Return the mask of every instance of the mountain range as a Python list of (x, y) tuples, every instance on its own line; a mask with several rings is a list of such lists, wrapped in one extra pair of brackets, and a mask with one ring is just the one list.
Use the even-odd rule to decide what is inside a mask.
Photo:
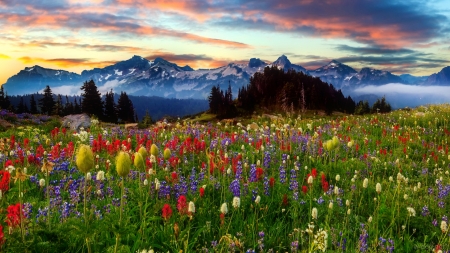
[(231, 84), (233, 94), (237, 95), (238, 89), (249, 83), (249, 80), (254, 73), (264, 71), (264, 67), (273, 66), (284, 69), (285, 71), (292, 70), (319, 78), (323, 81), (333, 84), (335, 88), (344, 91), (370, 85), (377, 86), (390, 83), (398, 83), (425, 86), (433, 85), (444, 86), (450, 86), (450, 66), (443, 68), (440, 72), (427, 76), (418, 77), (408, 74), (398, 76), (389, 72), (365, 67), (358, 71), (349, 66), (334, 60), (317, 69), (308, 70), (301, 66), (291, 63), (286, 56), (282, 55), (275, 62), (267, 63), (257, 58), (253, 58), (244, 64), (229, 63), (225, 66), (213, 69), (201, 69), (195, 70), (188, 66), (181, 67), (162, 58), (157, 58), (151, 61), (139, 56), (134, 56), (127, 60), (102, 68), (96, 68), (83, 71), (79, 74), (62, 70), (47, 69), (39, 66), (27, 67), (8, 79), (3, 86), (8, 95), (20, 95), (40, 92), (49, 84), (54, 94), (65, 94), (69, 95), (80, 94), (80, 88), (85, 81), (93, 79), (102, 94), (112, 88), (114, 92), (125, 91), (130, 95), (143, 96), (156, 96), (172, 98), (199, 98), (204, 99), (208, 97), (212, 86), (219, 85), (224, 90)]

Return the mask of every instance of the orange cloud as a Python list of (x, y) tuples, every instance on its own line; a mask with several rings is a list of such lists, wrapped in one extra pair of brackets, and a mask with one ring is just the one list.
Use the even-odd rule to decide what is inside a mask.
[(29, 57), (25, 57), (21, 57), (17, 59), (19, 60), (25, 64), (35, 64), (40, 63), (49, 64), (57, 66), (64, 68), (68, 68), (77, 67), (83, 66), (83, 67), (87, 66), (92, 68), (97, 67), (102, 68), (116, 63), (116, 61), (101, 61), (97, 62), (82, 58), (78, 59), (63, 58), (49, 59)]

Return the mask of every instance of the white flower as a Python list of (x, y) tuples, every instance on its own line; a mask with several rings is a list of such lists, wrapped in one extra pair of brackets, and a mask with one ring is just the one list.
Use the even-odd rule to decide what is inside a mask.
[(100, 181), (106, 180), (105, 179), (105, 172), (103, 171), (98, 171), (97, 174), (96, 179)]
[(340, 175), (338, 175), (340, 174), (336, 175), (336, 179), (335, 177), (336, 181), (340, 181)]
[(404, 194), (404, 199), (407, 200), (408, 199), (408, 195), (406, 194)]
[(89, 181), (92, 179), (91, 173), (89, 171), (86, 175), (86, 180)]
[(40, 179), (39, 181), (39, 185), (40, 187), (44, 187), (45, 185), (45, 179)]
[(328, 209), (333, 209), (333, 202), (330, 202), (328, 207), (330, 208)]
[(371, 215), (368, 219), (368, 223), (371, 223), (372, 221), (372, 217)]
[(350, 215), (351, 213), (351, 209), (348, 209), (347, 211), (347, 215)]
[(258, 195), (255, 200), (255, 204), (259, 204), (261, 199), (262, 198)]
[(148, 180), (146, 178), (143, 183), (145, 187), (146, 186), (148, 185)]
[(188, 207), (188, 212), (193, 213), (195, 213), (195, 206), (194, 202), (190, 201)]
[(444, 220), (442, 220), (440, 226), (442, 233), (446, 233), (448, 230), (448, 225), (446, 221)]
[(313, 219), (317, 219), (318, 213), (317, 208), (314, 207), (312, 210), (312, 217)]
[(377, 183), (376, 186), (376, 191), (378, 194), (381, 193), (382, 188), (380, 183)]
[(339, 187), (337, 186), (335, 186), (334, 190), (334, 194), (337, 195), (339, 195)]
[(350, 206), (350, 200), (347, 199), (346, 202), (346, 206)]
[(158, 179), (156, 177), (155, 180), (155, 190), (159, 190), (160, 188), (160, 183)]
[(234, 197), (232, 203), (232, 205), (235, 209), (240, 207), (240, 198), (238, 197)]
[(311, 185), (313, 184), (313, 177), (311, 174), (308, 178), (307, 183)]
[(410, 207), (407, 207), (407, 210), (409, 214), (409, 216), (416, 216), (416, 210), (415, 212), (414, 208)]
[(363, 188), (367, 188), (368, 186), (368, 178), (365, 178), (363, 182)]
[(228, 209), (227, 204), (226, 202), (222, 204), (220, 210), (221, 213), (223, 214), (227, 214), (228, 213)]

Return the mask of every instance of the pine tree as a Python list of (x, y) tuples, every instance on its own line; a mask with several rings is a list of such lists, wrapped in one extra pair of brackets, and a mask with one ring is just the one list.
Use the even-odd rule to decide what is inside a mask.
[(103, 103), (101, 99), (101, 95), (96, 86), (93, 80), (88, 81), (90, 82), (84, 82), (83, 87), (82, 85), (81, 90), (85, 91), (82, 94), (83, 99), (81, 103), (81, 108), (82, 112), (87, 114), (90, 115), (94, 115), (98, 117), (99, 118), (103, 119)]
[(146, 111), (145, 115), (142, 120), (140, 124), (143, 127), (141, 128), (146, 128), (150, 126), (152, 123), (153, 122), (148, 110), (147, 108)]
[(30, 100), (30, 113), (32, 114), (36, 114), (38, 113), (38, 109), (37, 106), (36, 101), (33, 94), (32, 93)]
[(66, 115), (69, 115), (74, 113), (74, 107), (72, 102), (70, 102), (68, 97), (66, 94), (65, 99), (66, 97), (66, 103), (64, 105), (64, 110), (63, 108), (64, 113), (62, 114)]
[(127, 92), (121, 92), (120, 97), (119, 97), (117, 106), (118, 116), (122, 123), (126, 123), (135, 122), (134, 115), (135, 115), (134, 108), (132, 101), (131, 101), (126, 93)]
[(81, 108), (78, 102), (77, 103), (77, 99), (75, 96), (74, 107), (74, 114), (80, 114), (81, 112)]
[(1, 86), (0, 89), (0, 108), (3, 109), (11, 109), (11, 104), (9, 98), (7, 94), (5, 94), (3, 86)]
[(208, 97), (209, 105), (211, 113), (218, 113), (222, 103), (222, 97), (220, 91), (220, 87), (218, 86), (213, 86), (211, 90), (210, 96)]
[(20, 98), (20, 101), (17, 107), (16, 113), (21, 114), (21, 113), (25, 113), (26, 112), (25, 107), (24, 101), (22, 95)]
[(53, 106), (53, 110), (52, 114), (55, 115), (62, 116), (63, 114), (63, 110), (62, 99), (61, 95), (58, 95), (58, 97), (54, 107)]
[(41, 112), (44, 114), (50, 115), (52, 113), (55, 102), (53, 98), (53, 96), (50, 86), (49, 88), (48, 84), (44, 90), (44, 96), (39, 101), (39, 105), (41, 109)]
[(117, 123), (117, 107), (114, 100), (114, 94), (111, 88), (111, 91), (106, 93), (105, 98), (105, 103), (104, 101), (105, 106), (104, 110), (105, 120), (106, 122)]

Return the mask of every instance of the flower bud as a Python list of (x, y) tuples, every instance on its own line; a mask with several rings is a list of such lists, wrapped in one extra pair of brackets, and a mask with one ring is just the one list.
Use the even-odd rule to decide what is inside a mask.
[(40, 179), (39, 181), (39, 185), (40, 187), (44, 187), (45, 185), (45, 179)]
[(90, 146), (82, 144), (79, 148), (77, 153), (76, 160), (76, 164), (78, 168), (81, 172), (86, 173), (90, 171), (94, 166), (94, 157), (91, 149)]
[(158, 155), (158, 147), (154, 144), (152, 144), (151, 147), (150, 151), (151, 155), (156, 156)]
[(141, 154), (142, 153), (136, 152), (134, 155), (134, 166), (139, 169), (142, 170), (145, 168), (145, 165), (143, 157)]
[(314, 207), (312, 210), (312, 217), (313, 219), (317, 219), (318, 213), (317, 208)]
[(121, 151), (116, 158), (116, 169), (118, 174), (123, 177), (127, 176), (130, 170), (131, 166), (131, 160), (128, 154), (128, 153)]
[(165, 160), (168, 160), (171, 156), (171, 152), (169, 148), (166, 148), (164, 151), (163, 155)]
[(145, 147), (141, 146), (143, 147), (140, 147), (138, 151), (141, 155), (144, 161), (147, 159), (148, 155), (148, 153)]

